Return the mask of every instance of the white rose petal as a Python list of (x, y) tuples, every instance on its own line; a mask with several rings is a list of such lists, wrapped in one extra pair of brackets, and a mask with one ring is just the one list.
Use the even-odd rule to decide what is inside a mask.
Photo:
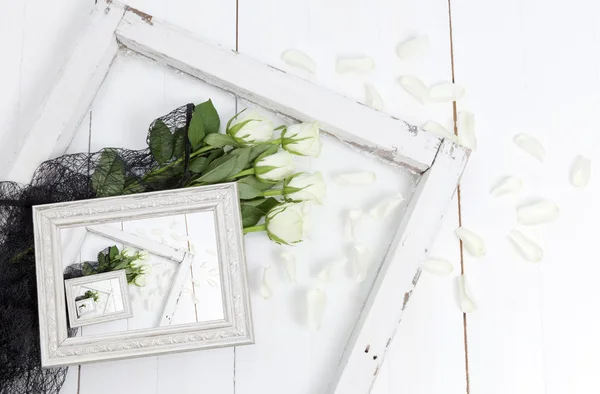
[(424, 105), (429, 102), (429, 90), (425, 84), (418, 78), (414, 76), (409, 75), (400, 77), (398, 81), (402, 88), (420, 103)]
[(543, 257), (543, 250), (535, 243), (528, 238), (523, 234), (517, 230), (512, 230), (509, 234), (509, 239), (513, 242), (517, 249), (523, 257), (527, 260), (531, 262), (539, 262)]
[(270, 283), (271, 281), (269, 272), (271, 268), (270, 266), (263, 268), (263, 273), (260, 288), (260, 293), (263, 298), (266, 299), (270, 298), (272, 295), (272, 291)]
[(372, 71), (375, 67), (374, 61), (370, 57), (362, 56), (361, 57), (339, 58), (336, 63), (336, 72), (340, 74), (351, 73), (359, 73)]
[(349, 173), (345, 174), (341, 174), (335, 177), (334, 180), (337, 184), (342, 185), (368, 185), (373, 184), (376, 180), (376, 173), (368, 171), (363, 172)]
[(310, 222), (310, 215), (303, 203), (288, 203), (277, 206), (269, 211), (266, 216), (266, 220), (267, 234), (272, 240), (286, 244), (292, 244), (301, 242), (308, 233)]
[(366, 278), (370, 267), (370, 253), (368, 249), (365, 245), (361, 244), (357, 244), (353, 246), (354, 258), (354, 263), (356, 275), (356, 282), (359, 283), (363, 282)]
[(227, 127), (227, 133), (237, 141), (243, 144), (257, 144), (269, 141), (273, 135), (274, 126), (271, 120), (255, 110), (250, 110), (246, 109), (238, 114)]
[(465, 93), (465, 88), (455, 83), (445, 82), (431, 87), (429, 90), (429, 98), (434, 102), (444, 102), (457, 101), (464, 97)]
[(359, 210), (350, 210), (348, 212), (346, 226), (346, 234), (349, 240), (356, 240), (359, 229), (361, 228), (364, 222), (364, 213)]
[(282, 58), (283, 61), (290, 66), (299, 68), (313, 74), (316, 72), (316, 64), (308, 55), (303, 52), (299, 50), (294, 49), (290, 49), (283, 53)]
[(345, 257), (342, 258), (328, 263), (323, 266), (323, 267), (319, 272), (316, 277), (320, 282), (325, 283), (329, 283), (332, 278), (337, 272), (339, 270), (343, 267), (348, 263), (348, 259)]
[(307, 293), (307, 308), (308, 324), (311, 330), (316, 331), (320, 329), (325, 310), (327, 299), (326, 293), (322, 290), (318, 288), (311, 288)]
[(389, 217), (402, 203), (405, 199), (401, 194), (397, 194), (397, 195), (383, 199), (378, 205), (371, 209), (370, 214), (371, 217), (376, 220), (380, 220)]
[(522, 189), (522, 179), (514, 176), (507, 176), (498, 182), (492, 189), (490, 193), (494, 196), (498, 197), (507, 194), (516, 192)]
[(476, 257), (483, 257), (486, 253), (486, 249), (485, 244), (482, 238), (477, 234), (470, 230), (463, 227), (458, 227), (455, 231), (456, 235), (460, 238), (464, 246), (468, 252), (472, 255)]
[(294, 201), (316, 202), (321, 204), (322, 203), (326, 193), (326, 185), (322, 175), (319, 171), (313, 174), (305, 174), (301, 173), (294, 176), (289, 181), (283, 188), (284, 196), (288, 199)]
[(460, 144), (472, 150), (477, 150), (477, 140), (475, 132), (475, 123), (474, 114), (469, 111), (462, 111), (458, 113), (457, 118), (458, 140)]
[(440, 124), (440, 123), (433, 121), (426, 121), (421, 127), (422, 129), (433, 133), (439, 136), (450, 140), (458, 144), (458, 137)]
[(290, 284), (296, 283), (296, 262), (295, 255), (290, 252), (285, 251), (281, 253), (282, 261)]
[(411, 59), (416, 57), (422, 55), (428, 51), (430, 43), (427, 35), (412, 38), (401, 43), (396, 47), (396, 53), (399, 58), (403, 60)]
[(559, 215), (559, 207), (553, 202), (546, 200), (542, 200), (537, 202), (517, 208), (517, 222), (524, 225), (533, 225), (551, 222), (557, 219)]
[(381, 96), (374, 86), (370, 83), (365, 83), (365, 92), (366, 104), (370, 107), (381, 112), (384, 108), (384, 104), (383, 100)]
[(288, 177), (294, 173), (295, 167), (292, 155), (286, 151), (283, 151), (267, 156), (255, 162), (255, 176), (263, 181), (270, 182), (278, 182)]
[(282, 148), (296, 155), (317, 157), (320, 155), (322, 144), (320, 137), (320, 131), (318, 122), (293, 124), (286, 127), (282, 134)]
[(457, 278), (458, 282), (458, 296), (460, 307), (463, 313), (472, 313), (477, 309), (477, 305), (475, 303), (467, 285), (466, 279), (464, 275), (462, 275)]
[(526, 152), (537, 158), (540, 162), (544, 162), (545, 157), (546, 153), (544, 148), (538, 140), (533, 137), (526, 134), (519, 134), (514, 137), (514, 143), (520, 148)]
[(589, 158), (583, 156), (579, 156), (576, 160), (573, 166), (571, 173), (571, 178), (570, 178), (572, 185), (581, 188), (585, 187), (588, 183), (590, 178), (591, 172), (591, 162)]
[(453, 272), (453, 266), (449, 261), (442, 259), (435, 259), (431, 258), (424, 261), (422, 265), (425, 270), (431, 273), (442, 276), (446, 276)]

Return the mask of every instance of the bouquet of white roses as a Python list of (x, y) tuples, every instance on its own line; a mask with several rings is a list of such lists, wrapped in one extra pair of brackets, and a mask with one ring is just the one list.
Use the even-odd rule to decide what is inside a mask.
[[(291, 245), (300, 242), (304, 238), (308, 224), (306, 203), (321, 203), (325, 195), (325, 183), (320, 173), (309, 174), (295, 171), (293, 155), (318, 157), (322, 148), (318, 123), (304, 123), (275, 127), (271, 121), (254, 110), (243, 110), (228, 121), (224, 135), (219, 132), (221, 122), (212, 100), (194, 106), (189, 123), (185, 128), (176, 128), (159, 118), (151, 124), (148, 136), (150, 152), (157, 165), (153, 170), (135, 177), (125, 171), (116, 150), (106, 148), (102, 153), (98, 165), (92, 177), (92, 185), (98, 197), (135, 193), (152, 190), (155, 184), (189, 187), (237, 181), (240, 195), (244, 233), (265, 231), (270, 239), (278, 243)], [(277, 131), (280, 135), (275, 137)]]

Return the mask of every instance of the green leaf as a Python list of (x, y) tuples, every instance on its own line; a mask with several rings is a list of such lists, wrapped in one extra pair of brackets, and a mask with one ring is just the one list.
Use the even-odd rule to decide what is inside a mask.
[(243, 227), (248, 227), (256, 225), (260, 220), (264, 216), (275, 206), (279, 205), (279, 201), (273, 198), (268, 198), (266, 199), (260, 199), (252, 201), (242, 203), (241, 208), (242, 215)]
[(118, 195), (122, 194), (125, 182), (124, 169), (124, 165), (116, 150), (108, 149), (103, 150), (97, 165), (91, 178), (92, 187), (95, 192), (97, 197), (105, 197)]
[(247, 124), (252, 121), (257, 121), (259, 120), (249, 119), (234, 125), (233, 127), (229, 128), (228, 127), (227, 133), (230, 135), (240, 138), (246, 137), (248, 135), (240, 136), (236, 136), (237, 133)]
[(229, 136), (229, 135), (217, 133), (213, 133), (206, 136), (204, 142), (208, 145), (221, 148), (227, 146), (233, 146), (238, 147), (240, 146), (233, 137)]
[(125, 186), (122, 194), (126, 195), (127, 194), (132, 194), (141, 193), (145, 191), (145, 187), (142, 185), (140, 181), (132, 177), (130, 177), (126, 179)]
[(253, 145), (248, 162), (252, 163), (260, 156), (264, 157), (269, 156), (276, 153), (279, 149), (279, 145), (265, 144), (259, 144), (254, 146)]
[(161, 119), (157, 119), (153, 124), (149, 134), (149, 144), (152, 155), (159, 164), (163, 164), (169, 160), (170, 160), (173, 155), (174, 145), (174, 137), (166, 124)]
[(210, 98), (208, 101), (202, 103), (195, 106), (194, 112), (198, 112), (202, 117), (204, 121), (204, 130), (207, 135), (219, 132), (220, 124), (220, 119), (218, 114)]
[(200, 156), (193, 159), (190, 163), (188, 168), (190, 172), (197, 173), (201, 173), (206, 169), (210, 162), (209, 158)]
[(208, 156), (209, 161), (211, 162), (216, 159), (222, 157), (224, 154), (224, 150), (220, 148), (214, 150), (212, 150)]
[(194, 150), (201, 146), (202, 142), (206, 136), (205, 127), (205, 121), (200, 111), (194, 111), (191, 119), (188, 131), (188, 137), (191, 144)]
[(255, 226), (260, 220), (264, 215), (261, 209), (253, 206), (246, 205), (241, 205), (242, 222), (243, 228), (248, 227)]
[(109, 249), (109, 257), (111, 260), (115, 258), (119, 253), (119, 248), (118, 250), (117, 246), (111, 246)]
[(251, 150), (251, 148), (247, 147), (249, 148), (243, 148), (235, 155), (231, 155), (235, 157), (235, 163), (233, 168), (229, 176), (232, 176), (238, 173), (246, 168), (248, 163), (249, 163), (249, 157)]
[(206, 170), (201, 177), (197, 179), (197, 182), (216, 183), (223, 180), (227, 178), (233, 169), (236, 161), (236, 156), (227, 155), (217, 159), (210, 163)]
[(180, 129), (176, 130), (173, 136), (174, 142), (173, 156), (177, 159), (184, 157), (185, 153), (185, 140), (186, 136), (185, 131), (184, 129)]
[(93, 273), (93, 269), (90, 263), (88, 262), (84, 262), (82, 268), (82, 272), (84, 276), (90, 275)]
[(248, 176), (243, 178), (238, 181), (238, 187), (240, 198), (244, 200), (251, 199), (261, 196), (263, 192), (271, 188), (274, 185), (261, 182), (253, 176)]

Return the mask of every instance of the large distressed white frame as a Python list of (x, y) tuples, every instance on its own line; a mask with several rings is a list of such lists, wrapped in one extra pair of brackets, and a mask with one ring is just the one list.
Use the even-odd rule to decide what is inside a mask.
[(468, 158), (468, 150), (388, 115), (377, 111), (304, 80), (230, 50), (207, 43), (182, 30), (160, 21), (147, 14), (113, 1), (97, 5), (84, 32), (76, 44), (50, 94), (46, 99), (30, 132), (21, 139), (16, 156), (5, 159), (8, 179), (28, 181), (38, 163), (28, 153), (42, 149), (42, 159), (57, 156), (64, 152), (108, 72), (120, 46), (139, 53), (161, 64), (181, 70), (207, 83), (229, 91), (241, 98), (300, 121), (319, 121), (322, 130), (359, 151), (421, 175), (419, 182), (391, 243), (340, 360), (336, 375), (332, 379), (329, 392), (339, 394), (369, 392), (400, 321), (407, 302), (420, 274), (420, 264), (454, 193)]

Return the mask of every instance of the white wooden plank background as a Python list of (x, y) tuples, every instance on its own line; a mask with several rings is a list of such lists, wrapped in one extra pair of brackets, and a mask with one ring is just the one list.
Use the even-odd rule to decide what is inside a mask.
[[(600, 161), (596, 115), (600, 102), (600, 5), (592, 0), (559, 1), (511, 0), (496, 3), (450, 0), (456, 81), (467, 87), (468, 95), (457, 107), (476, 112), (480, 149), (473, 155), (462, 184), (463, 224), (481, 232), (488, 243), (488, 257), (476, 261), (465, 255), (465, 268), (480, 308), (467, 318), (469, 388), (466, 379), (463, 318), (455, 303), (455, 281), (423, 274), (374, 391), (378, 394), (405, 392), (418, 393), (588, 393), (600, 391), (598, 376), (600, 341), (596, 335), (600, 325), (594, 313), (600, 304), (596, 289), (597, 267), (591, 247), (596, 240), (598, 182), (592, 181), (584, 192), (568, 186), (568, 170), (576, 154), (583, 153)], [(317, 82), (360, 100), (363, 95), (363, 79), (371, 79), (386, 100), (386, 111), (418, 124), (431, 118), (444, 123), (453, 117), (450, 105), (424, 109), (412, 101), (395, 83), (395, 77), (412, 72), (430, 83), (451, 79), (449, 5), (446, 0), (398, 1), (337, 0), (314, 1), (239, 0), (237, 37), (240, 51), (292, 72), (280, 60), (281, 51), (295, 46), (309, 53), (318, 64)], [(0, 1), (0, 49), (2, 56), (0, 79), (0, 139), (22, 131), (31, 110), (41, 101), (80, 27), (81, 17), (91, 10), (93, 1), (44, 2), (40, 0)], [(216, 393), (233, 393), (233, 351), (210, 351), (210, 363), (192, 354), (146, 358), (140, 363), (119, 362), (140, 393), (175, 392), (197, 388)], [(132, 5), (233, 49), (236, 45), (236, 2), (137, 0)], [(561, 207), (561, 219), (552, 225), (525, 230), (544, 247), (547, 256), (540, 265), (531, 265), (518, 258), (505, 236), (514, 225), (514, 205), (539, 197), (555, 199)], [(108, 363), (82, 367), (80, 379), (73, 368), (63, 393), (76, 393), (79, 380), (81, 394), (104, 392)], [(366, 78), (340, 77), (332, 72), (336, 55), (369, 53), (377, 62), (376, 72)], [(429, 56), (417, 63), (406, 64), (393, 57), (394, 45), (412, 34), (428, 34), (433, 44)], [(165, 102), (153, 103), (134, 80), (138, 95), (139, 122), (130, 127), (147, 127), (144, 113), (161, 113), (180, 102), (169, 102), (170, 91), (186, 89), (185, 83), (168, 82), (164, 90)], [(447, 216), (432, 254), (450, 259), (458, 271), (460, 264), (459, 248), (451, 233), (458, 220), (456, 214)], [(548, 161), (542, 165), (516, 150), (510, 138), (517, 132), (528, 132), (540, 138), (548, 150)], [(526, 188), (520, 195), (499, 200), (487, 196), (491, 184), (506, 173), (523, 176)], [(87, 151), (89, 138), (81, 131), (69, 151)], [(93, 133), (92, 150), (115, 142)], [(143, 141), (134, 138), (119, 143), (141, 148)], [(224, 97), (218, 105), (234, 111), (235, 105)], [(103, 123), (102, 107), (94, 109), (94, 119)], [(236, 380), (236, 393), (252, 387)], [(144, 79), (145, 84), (162, 84), (164, 79)], [(230, 362), (230, 369), (212, 367)], [(197, 99), (193, 91), (187, 91), (190, 99)]]

